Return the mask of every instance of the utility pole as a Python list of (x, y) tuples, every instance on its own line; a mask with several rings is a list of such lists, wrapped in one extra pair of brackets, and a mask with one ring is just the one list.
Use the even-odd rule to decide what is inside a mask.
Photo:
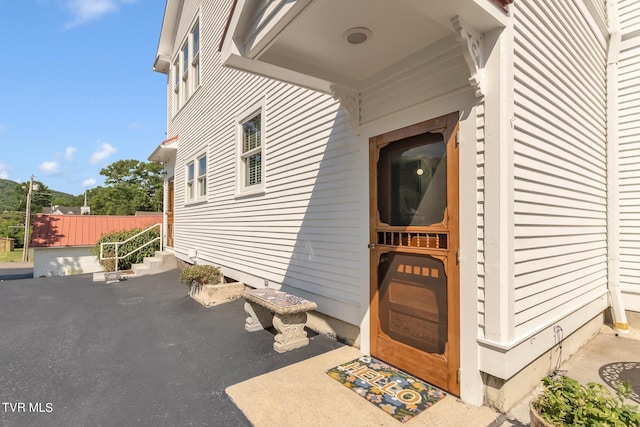
[(30, 227), (31, 205), (31, 198), (33, 189), (33, 185), (34, 175), (31, 175), (30, 179), (28, 192), (26, 201), (25, 220), (25, 229), (23, 247), (23, 253), (22, 262), (29, 262), (29, 231)]

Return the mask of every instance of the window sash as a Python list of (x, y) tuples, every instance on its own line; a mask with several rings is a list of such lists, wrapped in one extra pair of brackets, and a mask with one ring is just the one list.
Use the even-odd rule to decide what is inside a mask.
[(194, 162), (190, 162), (187, 166), (186, 192), (187, 200), (192, 200), (194, 197), (194, 191), (193, 187), (194, 183), (195, 165)]
[(207, 192), (206, 185), (206, 176), (207, 170), (206, 155), (198, 159), (198, 197), (206, 196)]
[(262, 118), (262, 113), (261, 111), (242, 123), (242, 152), (241, 159), (243, 166), (244, 173), (243, 180), (243, 187), (249, 187), (262, 184), (262, 140), (261, 136)]

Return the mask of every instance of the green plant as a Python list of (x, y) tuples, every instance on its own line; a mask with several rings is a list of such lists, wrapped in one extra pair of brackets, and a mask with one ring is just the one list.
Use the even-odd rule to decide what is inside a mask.
[(185, 284), (191, 286), (194, 282), (201, 285), (210, 284), (218, 284), (223, 276), (221, 270), (217, 267), (209, 265), (194, 265), (184, 268), (182, 271), (179, 279), (181, 284)]
[(533, 409), (544, 419), (555, 426), (640, 426), (640, 414), (637, 407), (624, 403), (624, 399), (629, 396), (632, 391), (631, 385), (624, 380), (618, 388), (616, 396), (612, 395), (604, 385), (592, 382), (584, 386), (574, 379), (566, 376), (555, 378), (543, 378), (544, 391), (532, 402)]
[[(134, 236), (142, 231), (142, 229), (133, 229), (131, 230), (119, 231), (103, 234), (91, 251), (92, 255), (96, 256), (105, 271), (115, 271), (115, 259), (106, 259), (100, 260), (100, 249), (101, 243), (108, 242), (122, 242)], [(132, 264), (142, 263), (145, 257), (152, 257), (159, 248), (159, 241), (156, 241), (151, 244), (118, 261), (118, 270), (125, 270), (130, 269)], [(151, 240), (159, 237), (159, 232), (157, 228), (152, 228), (145, 233), (119, 246), (118, 251), (119, 256), (125, 255), (140, 247)], [(103, 256), (107, 258), (111, 258), (115, 257), (115, 244), (104, 245)]]

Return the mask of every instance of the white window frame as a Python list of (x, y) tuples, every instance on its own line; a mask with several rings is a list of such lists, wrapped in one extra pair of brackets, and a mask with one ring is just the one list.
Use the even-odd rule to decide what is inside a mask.
[(179, 110), (181, 105), (180, 102), (180, 98), (181, 94), (180, 89), (180, 65), (179, 56), (173, 63), (172, 69), (173, 75), (172, 81), (173, 89), (173, 114), (175, 115)]
[[(181, 109), (189, 100), (201, 85), (200, 76), (200, 62), (202, 48), (200, 26), (200, 14), (198, 13), (179, 49), (175, 56), (173, 64), (173, 78), (172, 82), (174, 94), (173, 97), (173, 115), (177, 114)], [(198, 51), (194, 51), (194, 47), (196, 39)]]
[[(197, 190), (197, 197), (199, 200), (206, 199), (207, 195), (207, 168), (208, 170), (207, 161), (207, 155), (203, 154), (197, 158), (196, 162)], [(204, 171), (202, 170), (201, 165), (202, 160), (204, 160)]]
[(185, 199), (186, 203), (190, 203), (195, 201), (195, 194), (196, 196), (195, 189), (195, 161), (192, 160), (186, 164), (185, 173)]
[[(266, 102), (263, 98), (262, 100), (248, 108), (238, 115), (236, 120), (237, 130), (237, 171), (236, 175), (237, 191), (237, 196), (264, 194), (266, 185), (266, 159), (265, 155), (267, 138), (266, 137), (266, 110), (265, 106)], [(243, 125), (248, 121), (254, 118), (260, 114), (260, 146), (256, 148), (244, 152), (244, 130)], [(248, 159), (256, 154), (260, 155), (261, 164), (260, 169), (260, 182), (252, 185), (248, 185), (247, 180), (247, 164)]]

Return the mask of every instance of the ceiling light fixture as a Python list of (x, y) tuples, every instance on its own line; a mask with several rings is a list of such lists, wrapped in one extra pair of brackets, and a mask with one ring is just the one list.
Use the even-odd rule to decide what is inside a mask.
[(358, 45), (363, 43), (367, 41), (372, 35), (372, 31), (366, 28), (362, 27), (355, 27), (351, 28), (344, 32), (343, 37), (348, 43), (354, 45)]

